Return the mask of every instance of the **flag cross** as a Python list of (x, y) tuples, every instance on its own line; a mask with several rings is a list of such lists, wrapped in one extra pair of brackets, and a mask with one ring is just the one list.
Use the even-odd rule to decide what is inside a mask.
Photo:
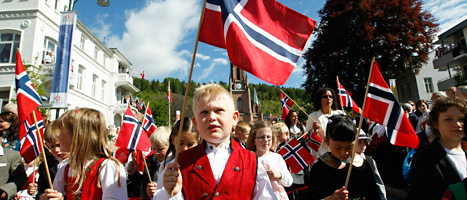
[(26, 71), (22, 71), (16, 78), (17, 92), (18, 95), (21, 94), (26, 96), (31, 100), (35, 102), (36, 104), (41, 105), (42, 103), (40, 97), (34, 88), (31, 81), (30, 80), (27, 75)]
[(137, 144), (141, 136), (142, 132), (142, 130), (140, 126), (139, 127), (139, 122), (134, 118), (129, 116), (125, 116), (124, 119), (125, 122), (132, 125), (136, 126), (136, 127), (133, 131), (130, 138), (131, 138), (131, 141), (129, 143), (127, 148), (131, 150), (136, 149)]
[(145, 117), (146, 121), (142, 124), (144, 124), (144, 128), (145, 130), (149, 130), (154, 123), (155, 125), (155, 122), (151, 116), (147, 113), (146, 113)]
[(293, 147), (290, 145), (285, 145), (284, 148), (285, 148), (289, 151), (287, 153), (283, 155), (284, 160), (288, 160), (290, 158), (294, 158), (301, 166), (303, 168), (307, 167), (308, 165), (301, 157), (297, 152), (303, 149), (303, 146), (299, 144)]
[(290, 107), (287, 102), (289, 101), (289, 99), (286, 95), (282, 100), (281, 98), (281, 103), (285, 108), (286, 106), (287, 110), (290, 110)]
[[(28, 120), (25, 120), (24, 124), (26, 128), (27, 132), (26, 135), (21, 142), (21, 146), (23, 145), (26, 139), (30, 141), (31, 143), (32, 144), (38, 144), (39, 139), (37, 137), (37, 130), (35, 126), (34, 122), (31, 124), (28, 123)], [(40, 152), (39, 146), (35, 145), (32, 145), (32, 146), (35, 152), (36, 156), (40, 154), (41, 150)], [(41, 129), (43, 126), (43, 122), (41, 119), (38, 123), (38, 125)]]
[(340, 94), (341, 96), (346, 98), (347, 99), (346, 104), (345, 108), (346, 107), (353, 107), (352, 105), (352, 101), (350, 101), (351, 96), (350, 98), (350, 96), (345, 89), (340, 88), (340, 92), (342, 94)]

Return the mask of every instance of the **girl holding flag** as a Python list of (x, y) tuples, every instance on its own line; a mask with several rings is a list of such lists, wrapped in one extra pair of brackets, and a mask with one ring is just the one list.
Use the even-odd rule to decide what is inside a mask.
[(126, 179), (126, 174), (124, 169), (117, 159), (111, 157), (110, 150), (108, 146), (108, 138), (104, 115), (96, 110), (88, 108), (78, 109), (70, 110), (59, 118), (57, 122), (60, 129), (60, 134), (58, 138), (62, 151), (70, 153), (68, 162), (58, 170), (53, 185), (54, 190), (50, 189), (45, 190), (48, 199), (78, 199), (118, 199), (127, 200)]

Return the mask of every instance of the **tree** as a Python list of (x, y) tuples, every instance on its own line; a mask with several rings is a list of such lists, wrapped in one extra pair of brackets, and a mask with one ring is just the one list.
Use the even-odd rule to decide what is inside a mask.
[(303, 85), (308, 95), (324, 87), (337, 88), (336, 77), (338, 75), (342, 85), (353, 94), (354, 100), (361, 106), (370, 68), (371, 58), (375, 56), (385, 79), (393, 78), (398, 74), (411, 69), (418, 73), (421, 67), (428, 59), (428, 52), (432, 47), (432, 41), (438, 29), (438, 25), (430, 13), (422, 10), (422, 0), (335, 0), (327, 1), (325, 5), (319, 12), (321, 20), (314, 33), (317, 37), (304, 56), (306, 62), (303, 67), (307, 78)]

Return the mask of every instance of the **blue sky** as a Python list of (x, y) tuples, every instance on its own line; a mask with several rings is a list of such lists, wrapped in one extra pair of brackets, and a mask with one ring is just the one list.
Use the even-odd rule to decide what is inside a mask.
[[(117, 48), (131, 61), (136, 72), (132, 75), (139, 77), (140, 72), (145, 71), (145, 78), (149, 80), (156, 79), (162, 80), (166, 77), (178, 78), (182, 80), (187, 80), (196, 37), (196, 33), (202, 4), (202, 0), (110, 0), (110, 7), (100, 7), (94, 1), (82, 0), (77, 2), (74, 9), (78, 12), (78, 19), (92, 31), (100, 40), (105, 42), (108, 47)], [(199, 43), (198, 50), (192, 80), (201, 83), (206, 83), (212, 80), (216, 82), (223, 81), (228, 83), (229, 71), (229, 63), (226, 51), (203, 43)], [(424, 9), (430, 11), (440, 23), (441, 33), (467, 18), (467, 0), (424, 0)], [(318, 12), (325, 4), (326, 0), (277, 0), (281, 3), (319, 22)], [(288, 87), (300, 87), (306, 78), (303, 74), (304, 59), (300, 58), (297, 65), (288, 80), (283, 86)], [(249, 83), (265, 83), (249, 73)], [(309, 38), (305, 50), (312, 43), (313, 37)]]

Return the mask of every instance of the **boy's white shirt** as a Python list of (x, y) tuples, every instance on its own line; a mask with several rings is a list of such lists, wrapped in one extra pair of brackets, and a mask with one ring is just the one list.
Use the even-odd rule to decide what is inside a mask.
[[(119, 163), (118, 165), (113, 161), (106, 159), (101, 165), (101, 170), (99, 176), (100, 181), (103, 194), (102, 199), (105, 200), (109, 199), (118, 200), (128, 200), (127, 188), (126, 187), (127, 183), (126, 172), (122, 164)], [(69, 164), (69, 158), (59, 164), (59, 168), (53, 182), (53, 188), (64, 195), (65, 195), (64, 178), (65, 166)], [(118, 178), (118, 174), (120, 177), (120, 188), (117, 182)], [(71, 168), (68, 172), (68, 176), (71, 176)], [(86, 162), (86, 168), (91, 162), (93, 161)]]
[[(214, 144), (207, 143), (205, 150), (209, 160), (213, 174), (217, 185), (221, 178), (226, 165), (232, 151), (232, 150), (228, 144), (222, 143), (217, 149)], [(269, 178), (266, 171), (262, 165), (258, 164), (254, 190), (253, 193), (253, 200), (273, 200), (277, 199), (272, 188)], [(174, 200), (184, 200), (184, 197), (181, 191), (178, 194), (171, 197), (167, 190), (161, 185), (160, 189), (157, 190), (153, 197), (153, 200), (163, 200), (167, 199)], [(158, 180), (163, 180), (160, 176)], [(164, 171), (165, 174), (165, 168)], [(160, 175), (163, 176), (163, 174)], [(158, 186), (159, 189), (159, 183)]]

